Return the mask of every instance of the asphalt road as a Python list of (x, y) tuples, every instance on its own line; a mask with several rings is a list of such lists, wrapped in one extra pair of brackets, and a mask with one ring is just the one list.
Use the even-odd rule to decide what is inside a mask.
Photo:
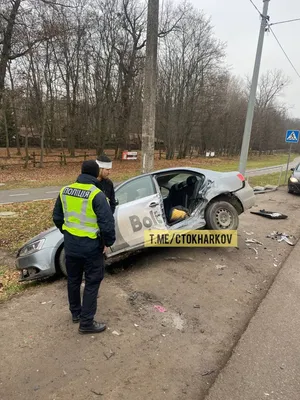
[(52, 199), (57, 197), (61, 188), (60, 186), (52, 187), (32, 188), (17, 189), (5, 190), (0, 190), (0, 204), (8, 204), (17, 202), (32, 201), (45, 200)]
[(204, 399), (209, 400), (256, 400), (260, 399), (279, 400), (299, 400), (300, 396), (299, 365), (300, 352), (299, 347), (299, 338), (300, 322), (299, 315), (300, 299), (299, 295), (300, 285), (300, 279), (298, 263), (294, 261), (300, 258), (300, 242), (298, 242), (279, 273), (273, 285), (252, 319), (234, 351), (231, 358), (219, 375), (211, 389), (209, 395)]
[[(275, 173), (279, 173), (281, 170), (284, 175), (286, 172), (287, 163), (285, 164), (280, 165), (276, 166), (272, 166), (258, 169), (247, 170), (246, 172), (246, 176), (250, 177), (262, 175)], [(300, 157), (298, 157), (289, 163), (289, 169), (296, 166), (300, 161)]]
[[(19, 202), (32, 201), (36, 201), (52, 199), (56, 198), (61, 188), (60, 186), (49, 186), (51, 187), (33, 188), (23, 188), (7, 190), (0, 190), (0, 205), (14, 203)], [(274, 173), (282, 171), (285, 174), (287, 164), (283, 164), (281, 165), (268, 167), (259, 169), (247, 170), (246, 172), (246, 176), (250, 177), (268, 174)], [(289, 164), (289, 168), (296, 166), (300, 161), (300, 157), (298, 157)]]

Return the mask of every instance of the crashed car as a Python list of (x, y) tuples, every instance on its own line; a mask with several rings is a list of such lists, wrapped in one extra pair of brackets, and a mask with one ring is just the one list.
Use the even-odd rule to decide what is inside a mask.
[(295, 168), (291, 168), (292, 173), (288, 180), (288, 192), (291, 193), (295, 193), (299, 194), (300, 192), (300, 164), (298, 164)]
[[(106, 264), (109, 264), (131, 253), (144, 247), (144, 231), (150, 229), (175, 230), (179, 229), (192, 230), (204, 228), (214, 230), (228, 229), (237, 230), (239, 223), (239, 215), (254, 205), (255, 197), (253, 190), (240, 172), (219, 172), (195, 168), (173, 168), (156, 171), (130, 179), (118, 185), (115, 190), (117, 205), (115, 212), (116, 232), (116, 240), (113, 246), (107, 252)], [(21, 273), (20, 281), (24, 281), (48, 277), (61, 271), (67, 277), (65, 261), (64, 242), (63, 234), (55, 226), (33, 238), (17, 252), (16, 267)]]

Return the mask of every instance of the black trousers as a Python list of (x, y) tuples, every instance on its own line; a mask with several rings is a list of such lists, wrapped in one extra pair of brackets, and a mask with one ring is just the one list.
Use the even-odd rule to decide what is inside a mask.
[[(97, 298), (100, 284), (104, 277), (104, 259), (103, 254), (100, 253), (95, 256), (89, 257), (74, 257), (66, 255), (66, 265), (68, 276), (68, 291), (69, 307), (73, 316), (80, 316), (80, 326), (90, 326), (93, 322), (97, 307)], [(81, 302), (80, 289), (84, 272), (85, 274), (85, 287), (84, 289), (82, 303)]]

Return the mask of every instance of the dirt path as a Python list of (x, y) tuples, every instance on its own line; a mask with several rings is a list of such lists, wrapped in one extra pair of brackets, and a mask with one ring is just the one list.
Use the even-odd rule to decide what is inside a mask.
[[(77, 331), (78, 326), (71, 323), (67, 304), (66, 281), (62, 280), (34, 289), (24, 295), (20, 295), (0, 306), (1, 323), (0, 328), (0, 399), (87, 400), (91, 399), (130, 400), (154, 399), (183, 400), (202, 400), (207, 390), (230, 355), (232, 349), (270, 286), (282, 263), (293, 248), (286, 243), (280, 243), (265, 236), (276, 230), (300, 236), (299, 224), (294, 223), (300, 219), (300, 206), (299, 197), (288, 195), (284, 189), (277, 192), (257, 196), (258, 209), (264, 208), (288, 214), (288, 220), (270, 220), (248, 213), (242, 216), (239, 232), (239, 249), (149, 249), (144, 254), (137, 256), (129, 268), (107, 276), (101, 287), (98, 305), (98, 318), (107, 322), (109, 329), (104, 333), (93, 336), (80, 336)], [(258, 239), (263, 245), (250, 245), (257, 248), (258, 254), (244, 242), (248, 238)], [(160, 313), (154, 305), (163, 306), (167, 312)]]

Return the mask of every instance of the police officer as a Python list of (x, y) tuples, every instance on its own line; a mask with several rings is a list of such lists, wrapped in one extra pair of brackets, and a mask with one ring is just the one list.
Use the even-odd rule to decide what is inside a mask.
[(97, 186), (99, 189), (103, 191), (109, 200), (111, 209), (113, 214), (114, 214), (117, 203), (115, 197), (115, 192), (113, 183), (108, 177), (110, 173), (110, 171), (112, 167), (112, 161), (107, 155), (103, 154), (96, 159), (97, 164), (99, 165), (100, 171), (98, 179), (99, 180)]
[[(66, 257), (66, 265), (68, 276), (68, 292), (69, 306), (74, 323), (79, 322), (79, 333), (97, 333), (105, 330), (107, 325), (95, 321), (94, 316), (97, 309), (97, 297), (100, 284), (104, 277), (104, 253), (107, 247), (111, 246), (115, 240), (115, 228), (113, 215), (105, 195), (96, 187), (99, 168), (95, 160), (83, 161), (81, 172), (76, 182), (61, 189), (53, 211), (53, 221), (64, 235), (64, 245)], [(84, 272), (85, 274), (85, 286), (81, 305), (80, 288)]]

